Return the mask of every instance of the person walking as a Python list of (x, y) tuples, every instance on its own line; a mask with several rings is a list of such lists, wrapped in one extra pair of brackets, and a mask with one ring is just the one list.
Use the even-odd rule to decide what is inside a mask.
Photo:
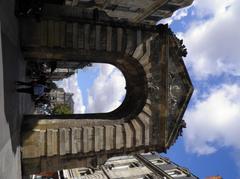
[(24, 82), (18, 81), (15, 83), (19, 86), (28, 86), (28, 88), (17, 88), (17, 92), (22, 93), (24, 93), (31, 94), (34, 100), (37, 100), (43, 96), (47, 93), (51, 91), (51, 89), (46, 86), (42, 84), (40, 84), (36, 82)]

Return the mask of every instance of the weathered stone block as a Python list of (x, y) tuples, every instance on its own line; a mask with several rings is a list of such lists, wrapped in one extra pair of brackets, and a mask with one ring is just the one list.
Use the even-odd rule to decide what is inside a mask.
[(123, 139), (124, 137), (123, 133), (123, 129), (122, 125), (115, 125), (115, 147), (116, 149), (120, 149), (120, 148), (124, 147), (124, 143)]
[(89, 43), (90, 29), (90, 24), (85, 24), (84, 27), (84, 48), (87, 50), (89, 50)]
[(93, 151), (93, 128), (91, 127), (83, 127), (83, 152), (85, 153)]
[(151, 112), (150, 105), (149, 104), (145, 104), (144, 108), (143, 109), (144, 112), (150, 116), (152, 115), (152, 110)]
[(106, 51), (112, 51), (112, 27), (109, 27), (108, 25), (107, 30), (107, 46)]
[(131, 122), (133, 126), (135, 136), (134, 137), (135, 145), (138, 146), (142, 145), (142, 141), (143, 131), (141, 126), (136, 119), (132, 119), (134, 120), (131, 120)]
[(78, 23), (73, 23), (73, 48), (75, 48), (75, 50), (78, 46)]
[(74, 154), (78, 153), (82, 151), (82, 128), (72, 128), (71, 131), (71, 149), (73, 154)]
[(118, 28), (117, 31), (117, 51), (120, 52), (123, 50), (123, 29), (122, 28)]
[(58, 130), (56, 129), (47, 129), (47, 156), (51, 156), (59, 154), (58, 153)]
[(124, 123), (123, 126), (124, 126), (125, 136), (125, 146), (126, 148), (130, 148), (133, 147), (133, 132), (129, 124), (128, 123)]
[(59, 131), (59, 149), (60, 155), (64, 155), (68, 153), (70, 153), (70, 129), (66, 128), (60, 128)]
[(135, 50), (133, 54), (133, 57), (138, 60), (144, 55), (144, 48), (143, 44), (139, 44)]
[(48, 45), (49, 47), (53, 47), (54, 45), (54, 21), (50, 20), (48, 22)]
[(114, 126), (104, 126), (105, 128), (105, 150), (110, 150), (114, 148)]
[(138, 116), (138, 118), (142, 123), (144, 126), (144, 136), (143, 134), (144, 138), (144, 143), (145, 145), (149, 145), (149, 139), (150, 141), (149, 136), (149, 131), (150, 125), (149, 127), (150, 123), (149, 125), (150, 119), (150, 117), (145, 114), (146, 113), (141, 112)]
[(100, 50), (101, 46), (100, 44), (101, 34), (101, 26), (100, 25), (96, 25), (96, 42), (95, 47), (96, 45), (96, 50)]
[(104, 149), (104, 127), (102, 126), (95, 126), (94, 129), (94, 149), (95, 151), (99, 151)]

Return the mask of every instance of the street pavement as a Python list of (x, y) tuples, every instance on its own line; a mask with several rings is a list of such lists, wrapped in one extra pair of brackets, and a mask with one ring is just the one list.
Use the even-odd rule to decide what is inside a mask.
[(19, 40), (18, 25), (18, 21), (14, 14), (14, 0), (0, 0), (0, 179), (21, 179), (21, 156), (20, 149), (21, 151), (20, 140), (21, 124), (24, 114), (31, 113), (33, 109), (33, 104), (29, 95), (27, 94), (20, 94), (16, 92), (16, 87), (15, 82), (18, 80), (26, 81), (25, 70), (26, 64), (22, 56)]

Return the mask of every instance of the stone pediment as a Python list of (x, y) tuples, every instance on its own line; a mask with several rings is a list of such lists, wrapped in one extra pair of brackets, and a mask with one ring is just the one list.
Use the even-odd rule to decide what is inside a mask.
[[(177, 50), (170, 50), (170, 55), (168, 66), (168, 92), (169, 90), (168, 97), (168, 108), (167, 133), (167, 146), (169, 146), (174, 143), (177, 138), (182, 132), (182, 128), (185, 128), (186, 126), (185, 122), (182, 118), (183, 116), (189, 101), (193, 92), (193, 87), (186, 68), (183, 60), (181, 56), (182, 52), (179, 53)], [(185, 49), (181, 49), (182, 44), (178, 43), (180, 42), (177, 38), (173, 36), (173, 40), (175, 40), (176, 46), (175, 48), (185, 51)]]

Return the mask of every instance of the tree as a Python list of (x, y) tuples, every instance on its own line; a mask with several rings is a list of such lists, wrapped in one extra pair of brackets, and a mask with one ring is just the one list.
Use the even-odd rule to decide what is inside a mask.
[(66, 104), (59, 104), (55, 106), (52, 111), (52, 115), (61, 115), (68, 114), (72, 114), (71, 108)]

